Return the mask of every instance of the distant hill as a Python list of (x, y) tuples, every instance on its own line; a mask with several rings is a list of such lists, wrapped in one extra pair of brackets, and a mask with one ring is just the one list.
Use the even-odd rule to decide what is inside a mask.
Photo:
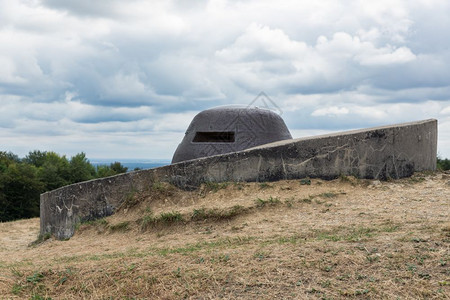
[(132, 171), (136, 168), (143, 169), (149, 169), (164, 166), (169, 164), (172, 162), (169, 160), (159, 160), (131, 159), (91, 159), (90, 161), (94, 166), (101, 165), (108, 165), (115, 162), (120, 162), (123, 166), (128, 168), (128, 171)]

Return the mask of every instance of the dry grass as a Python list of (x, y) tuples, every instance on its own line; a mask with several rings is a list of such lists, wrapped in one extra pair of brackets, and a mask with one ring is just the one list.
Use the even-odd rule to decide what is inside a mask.
[(0, 224), (0, 298), (35, 299), (156, 299), (214, 299), (218, 298), (235, 299), (340, 299), (344, 298), (373, 299), (450, 299), (450, 175), (442, 173), (416, 175), (414, 178), (387, 182), (360, 181), (353, 178), (342, 178), (332, 181), (311, 180), (309, 184), (304, 181), (284, 181), (267, 184), (249, 183), (207, 184), (196, 192), (184, 192), (162, 183), (151, 188), (148, 194), (132, 195), (115, 216), (80, 226), (74, 237), (68, 241), (47, 240), (36, 246), (28, 246), (36, 237), (39, 225), (37, 219)]

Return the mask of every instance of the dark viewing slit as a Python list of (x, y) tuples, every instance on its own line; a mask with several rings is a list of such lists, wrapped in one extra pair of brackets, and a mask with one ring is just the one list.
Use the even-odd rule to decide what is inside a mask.
[(196, 134), (193, 140), (194, 143), (231, 143), (235, 142), (235, 132), (196, 132)]

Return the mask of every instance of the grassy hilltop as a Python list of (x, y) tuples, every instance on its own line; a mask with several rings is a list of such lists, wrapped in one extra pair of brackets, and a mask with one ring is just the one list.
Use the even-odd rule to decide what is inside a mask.
[(246, 299), (354, 299), (448, 299), (450, 295), (450, 174), (443, 172), (428, 174), (417, 174), (411, 178), (386, 182), (363, 180), (345, 177), (332, 181), (302, 179), (269, 183), (241, 183), (207, 184), (197, 191), (187, 192), (165, 184), (154, 184), (146, 194), (131, 194), (115, 216), (81, 225), (73, 238), (67, 241), (59, 241), (49, 238), (39, 244), (29, 245), (38, 235), (39, 219), (0, 223), (0, 298), (35, 299), (185, 299), (213, 299), (217, 298)]

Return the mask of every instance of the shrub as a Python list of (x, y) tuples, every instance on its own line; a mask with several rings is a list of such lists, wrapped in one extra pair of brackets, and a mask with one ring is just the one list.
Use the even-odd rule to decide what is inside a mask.
[(442, 159), (438, 157), (437, 160), (437, 169), (440, 170), (444, 171), (446, 170), (450, 170), (450, 159)]

